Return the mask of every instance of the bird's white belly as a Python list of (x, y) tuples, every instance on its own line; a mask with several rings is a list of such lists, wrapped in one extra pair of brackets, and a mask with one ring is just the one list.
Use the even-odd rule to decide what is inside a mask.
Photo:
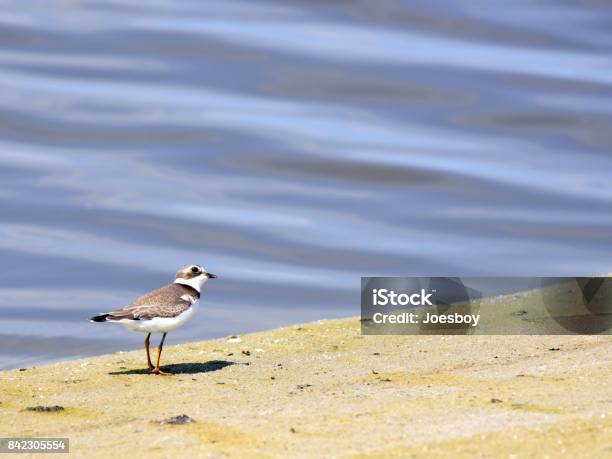
[(117, 322), (129, 330), (147, 333), (165, 333), (173, 330), (183, 325), (194, 315), (198, 302), (197, 300), (186, 310), (176, 317), (159, 317), (151, 319), (141, 320), (132, 320), (124, 319)]

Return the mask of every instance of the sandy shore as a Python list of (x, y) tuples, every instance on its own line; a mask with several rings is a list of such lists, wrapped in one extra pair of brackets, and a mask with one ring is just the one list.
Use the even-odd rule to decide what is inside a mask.
[[(358, 319), (327, 321), (218, 340), (167, 347), (162, 360), (173, 376), (152, 376), (143, 371), (144, 351), (120, 353), (26, 369), (0, 372), (0, 437), (27, 436), (69, 437), (72, 454), (79, 457), (107, 457), (115, 454), (152, 457), (171, 457), (189, 455), (220, 457), (413, 457), (483, 456), (524, 457), (603, 457), (612, 455), (612, 336), (360, 336)], [(183, 413), (196, 421), (180, 425), (157, 422)], [(63, 411), (47, 412), (26, 411), (28, 407), (62, 405)]]

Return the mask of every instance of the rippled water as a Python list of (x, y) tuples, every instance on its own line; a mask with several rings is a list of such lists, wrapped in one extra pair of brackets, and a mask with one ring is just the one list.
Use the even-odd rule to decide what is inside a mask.
[(192, 323), (169, 336), (169, 343), (213, 337), (305, 321), (358, 314), (360, 275), (584, 275), (612, 271), (612, 6), (606, 2), (530, 1), (498, 2), (448, 1), (325, 2), (112, 0), (20, 2), (6, 0), (0, 13), (0, 367), (8, 368), (73, 356), (140, 347), (142, 338), (117, 327), (87, 323), (89, 315), (126, 304), (137, 295), (170, 281), (178, 265), (198, 261), (220, 277), (206, 286), (202, 309)]

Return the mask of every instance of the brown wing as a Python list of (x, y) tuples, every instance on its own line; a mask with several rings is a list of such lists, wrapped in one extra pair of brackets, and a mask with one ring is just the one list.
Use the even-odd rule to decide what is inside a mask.
[(175, 317), (190, 307), (192, 303), (189, 298), (195, 299), (188, 289), (179, 284), (169, 284), (169, 285), (153, 291), (138, 298), (131, 304), (123, 308), (109, 312), (106, 316), (105, 320), (115, 321), (125, 319), (135, 320), (148, 319), (156, 317)]

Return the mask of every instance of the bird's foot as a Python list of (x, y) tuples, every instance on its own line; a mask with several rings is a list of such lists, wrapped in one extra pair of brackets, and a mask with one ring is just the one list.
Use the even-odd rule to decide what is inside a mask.
[(162, 375), (171, 375), (171, 373), (168, 373), (163, 371), (158, 367), (154, 367), (156, 368), (151, 369), (151, 374)]

